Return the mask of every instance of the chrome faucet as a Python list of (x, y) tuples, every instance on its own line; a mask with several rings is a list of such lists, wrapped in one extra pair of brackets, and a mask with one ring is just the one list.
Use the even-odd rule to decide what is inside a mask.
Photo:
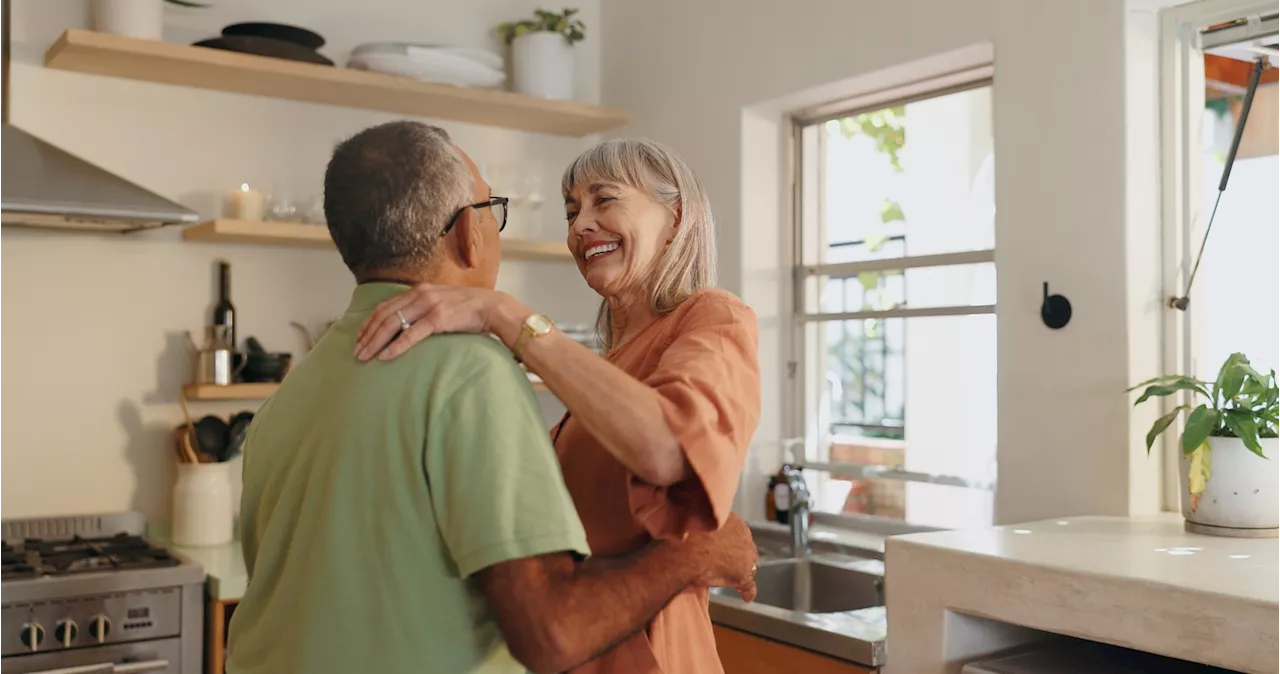
[(790, 497), (789, 519), (792, 557), (807, 557), (809, 553), (809, 524), (811, 505), (809, 491), (800, 469), (792, 467), (787, 467), (787, 481)]

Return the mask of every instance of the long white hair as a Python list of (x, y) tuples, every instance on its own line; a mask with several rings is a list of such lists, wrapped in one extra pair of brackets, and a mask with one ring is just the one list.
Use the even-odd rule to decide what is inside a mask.
[[(714, 220), (707, 195), (699, 180), (683, 159), (661, 144), (645, 139), (616, 138), (604, 141), (586, 151), (571, 163), (562, 176), (562, 194), (567, 197), (575, 186), (604, 181), (624, 184), (643, 191), (652, 199), (670, 209), (678, 220), (675, 235), (650, 271), (650, 308), (657, 316), (669, 313), (693, 293), (716, 285), (716, 254), (714, 240)], [(613, 347), (612, 318), (608, 301), (602, 303), (597, 320), (597, 332), (607, 350)]]

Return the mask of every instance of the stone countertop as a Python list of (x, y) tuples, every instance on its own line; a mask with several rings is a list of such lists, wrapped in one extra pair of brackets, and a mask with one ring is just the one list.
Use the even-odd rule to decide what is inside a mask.
[(709, 611), (713, 623), (848, 662), (868, 667), (878, 667), (885, 663), (886, 614), (884, 606), (834, 613), (806, 613), (758, 604), (745, 604), (737, 597), (722, 593), (713, 593), (710, 598)]
[(247, 586), (248, 576), (239, 539), (224, 545), (208, 547), (180, 546), (174, 544), (170, 538), (167, 526), (152, 527), (148, 537), (155, 543), (201, 564), (206, 574), (206, 584), (209, 596), (217, 601), (230, 602), (238, 602), (243, 596)]
[(1066, 635), (1245, 672), (1277, 672), (1276, 652), (1280, 644), (1277, 616), (1280, 609), (1280, 544), (1274, 539), (1229, 539), (1187, 533), (1178, 514), (1132, 517), (1077, 517), (986, 529), (916, 534), (889, 538), (886, 546), (889, 672), (957, 672), (962, 663), (1036, 638), (1036, 631)]

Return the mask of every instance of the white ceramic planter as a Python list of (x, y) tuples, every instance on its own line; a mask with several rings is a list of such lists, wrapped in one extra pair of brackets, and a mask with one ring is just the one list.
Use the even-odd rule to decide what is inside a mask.
[(92, 0), (92, 24), (95, 31), (143, 39), (162, 40), (163, 32), (164, 0)]
[(181, 546), (215, 546), (230, 543), (234, 538), (234, 518), (236, 506), (232, 480), (231, 467), (239, 462), (223, 462), (200, 464), (180, 463), (174, 491), (173, 522), (171, 535), (174, 543)]
[(571, 100), (574, 94), (574, 73), (573, 50), (559, 33), (539, 32), (528, 34), (515, 38), (512, 43), (513, 88), (515, 92), (548, 99)]
[(1182, 513), (1191, 531), (1215, 535), (1249, 537), (1275, 537), (1280, 529), (1280, 438), (1263, 438), (1261, 444), (1267, 459), (1261, 458), (1248, 450), (1238, 438), (1210, 437), (1210, 476), (1196, 508), (1192, 513), (1188, 488), (1190, 459), (1185, 455), (1180, 456), (1180, 484)]

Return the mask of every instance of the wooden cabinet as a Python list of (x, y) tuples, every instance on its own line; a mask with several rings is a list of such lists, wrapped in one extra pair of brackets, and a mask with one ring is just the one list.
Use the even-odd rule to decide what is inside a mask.
[(206, 651), (206, 661), (205, 674), (223, 674), (225, 670), (227, 638), (229, 625), (232, 615), (240, 600), (221, 600), (211, 597), (207, 601), (208, 614), (207, 618), (205, 647)]
[(808, 674), (859, 674), (874, 673), (878, 670), (839, 660), (719, 625), (713, 625), (718, 652), (725, 674), (785, 674), (801, 672)]

